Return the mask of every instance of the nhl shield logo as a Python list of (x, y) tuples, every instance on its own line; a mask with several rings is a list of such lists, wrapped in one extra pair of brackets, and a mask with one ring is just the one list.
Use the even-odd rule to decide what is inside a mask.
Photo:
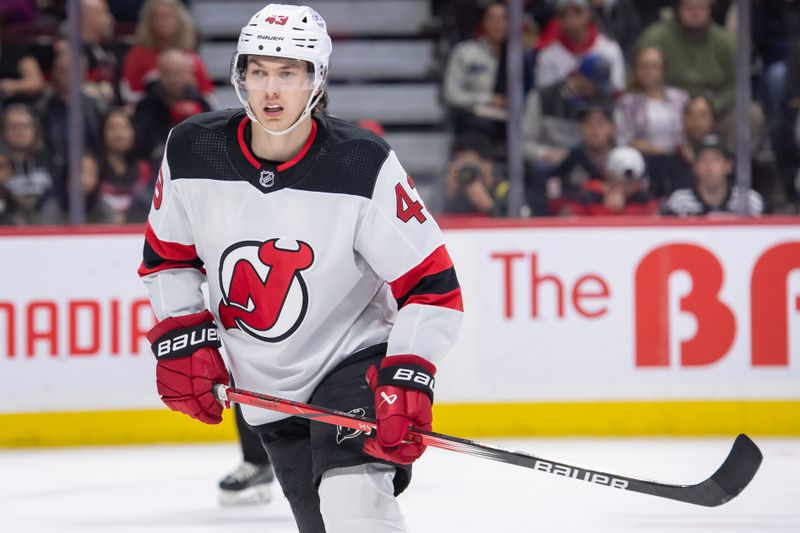
[(262, 170), (260, 174), (259, 180), (259, 184), (264, 188), (268, 188), (272, 187), (274, 183), (275, 175), (273, 171)]

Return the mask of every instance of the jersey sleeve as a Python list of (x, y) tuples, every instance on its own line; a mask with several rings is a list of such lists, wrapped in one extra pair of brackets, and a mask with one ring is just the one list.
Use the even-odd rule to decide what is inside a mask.
[(398, 314), (389, 338), (387, 355), (417, 355), (437, 364), (454, 344), (462, 320), (463, 310), (461, 291), (451, 259), (446, 249), (440, 229), (428, 211), (394, 153), (390, 152), (379, 173), (372, 197), (361, 213), (356, 235), (355, 249), (378, 275), (388, 282), (398, 307)]
[(198, 257), (183, 199), (171, 178), (170, 166), (168, 160), (169, 138), (155, 187), (154, 195), (145, 231), (145, 240), (143, 250), (143, 261), (138, 271), (148, 291), (153, 310), (159, 320), (173, 316), (180, 316), (201, 311), (205, 308), (202, 285), (205, 280), (205, 273), (202, 260)]

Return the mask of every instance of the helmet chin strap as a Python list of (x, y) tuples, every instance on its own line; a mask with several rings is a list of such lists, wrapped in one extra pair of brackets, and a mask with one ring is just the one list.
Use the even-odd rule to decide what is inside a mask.
[(319, 90), (315, 97), (313, 91), (303, 111), (293, 124), (283, 130), (277, 131), (270, 130), (257, 119), (249, 103), (245, 107), (246, 112), (250, 119), (261, 127), (268, 134), (276, 136), (283, 136), (294, 130), (302, 121), (307, 116), (308, 116), (323, 94), (323, 90)]

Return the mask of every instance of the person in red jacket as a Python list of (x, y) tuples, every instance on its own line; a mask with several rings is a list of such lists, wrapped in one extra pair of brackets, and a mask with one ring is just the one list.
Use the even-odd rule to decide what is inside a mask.
[(574, 215), (585, 216), (654, 215), (658, 208), (657, 202), (647, 194), (647, 181), (645, 177), (645, 165), (643, 157), (636, 149), (626, 146), (619, 146), (610, 151), (603, 175), (603, 179), (592, 179), (583, 184), (577, 201), (571, 202), (569, 212)]
[(189, 54), (192, 66), (193, 82), (202, 96), (207, 99), (211, 97), (213, 92), (213, 83), (201, 58), (194, 50), (196, 45), (195, 27), (190, 15), (185, 6), (177, 0), (148, 0), (142, 8), (135, 36), (135, 44), (128, 52), (124, 60), (120, 85), (122, 99), (127, 103), (135, 103), (143, 97), (147, 85), (158, 77), (157, 66), (157, 58), (162, 51), (172, 48), (177, 48)]

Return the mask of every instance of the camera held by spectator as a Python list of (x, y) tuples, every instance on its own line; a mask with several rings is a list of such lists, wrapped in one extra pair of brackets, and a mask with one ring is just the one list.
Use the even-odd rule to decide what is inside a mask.
[(449, 165), (446, 178), (445, 211), (451, 214), (480, 214), (498, 216), (505, 214), (505, 199), (507, 192), (507, 184), (496, 178), (493, 167), (491, 142), (483, 136), (469, 132), (457, 138), (454, 143), (452, 159)]

